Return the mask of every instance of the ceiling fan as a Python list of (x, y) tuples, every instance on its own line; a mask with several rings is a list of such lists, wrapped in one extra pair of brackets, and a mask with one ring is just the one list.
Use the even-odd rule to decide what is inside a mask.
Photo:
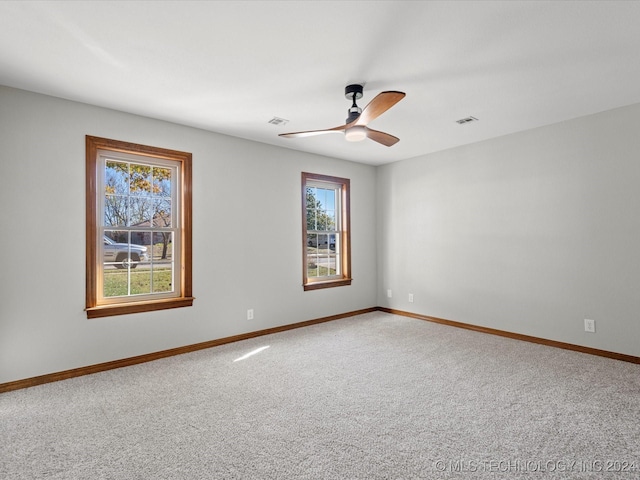
[(399, 138), (384, 132), (374, 130), (367, 127), (368, 122), (369, 123), (388, 110), (405, 97), (405, 93), (397, 91), (384, 91), (377, 95), (364, 109), (360, 109), (355, 102), (363, 96), (363, 86), (358, 84), (352, 84), (345, 87), (345, 97), (353, 102), (348, 111), (348, 117), (345, 125), (323, 130), (296, 132), (280, 134), (279, 136), (289, 138), (294, 138), (312, 136), (330, 133), (337, 133), (344, 132), (346, 140), (354, 142), (363, 140), (368, 138), (388, 147), (392, 146), (399, 141)]

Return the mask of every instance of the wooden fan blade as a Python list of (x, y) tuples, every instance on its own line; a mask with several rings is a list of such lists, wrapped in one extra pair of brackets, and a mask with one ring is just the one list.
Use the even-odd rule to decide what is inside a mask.
[(366, 127), (367, 136), (368, 138), (388, 147), (392, 146), (398, 142), (399, 138), (384, 132), (378, 131)]
[(365, 107), (360, 115), (354, 123), (356, 125), (365, 125), (367, 124), (388, 110), (405, 97), (406, 93), (395, 91), (386, 91), (379, 94)]
[(287, 133), (279, 134), (280, 137), (291, 138), (297, 138), (313, 136), (325, 134), (330, 133), (342, 133), (346, 128), (346, 124), (341, 126), (335, 127), (330, 129), (310, 131), (296, 132)]

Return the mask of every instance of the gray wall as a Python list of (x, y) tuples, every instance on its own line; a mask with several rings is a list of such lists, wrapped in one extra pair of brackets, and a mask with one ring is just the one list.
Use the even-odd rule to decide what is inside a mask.
[[(640, 266), (640, 165), (639, 104), (376, 168), (264, 145), (200, 130), (0, 86), (0, 157), (2, 241), (0, 245), (0, 383), (6, 382), (379, 305), (499, 329), (639, 356)], [(192, 152), (194, 160), (194, 307), (90, 320), (84, 314), (85, 219), (84, 138), (86, 134)], [(303, 293), (301, 282), (300, 171), (307, 171), (351, 178), (352, 193), (353, 286)], [(584, 333), (583, 318), (596, 319), (597, 334)], [(246, 321), (247, 308), (255, 309), (256, 320)], [(407, 294), (414, 293), (415, 303), (408, 303)]]
[[(375, 197), (375, 167), (296, 152), (200, 130), (0, 86), (0, 189), (2, 236), (0, 252), (0, 383), (89, 365), (374, 306), (376, 302)], [(194, 307), (90, 320), (84, 314), (85, 282), (85, 138), (87, 134), (193, 153), (193, 204)], [(304, 292), (302, 286), (300, 187), (301, 170), (351, 178), (353, 285), (346, 287)], [(246, 321), (246, 309), (255, 309), (255, 320)]]
[[(378, 305), (488, 327), (627, 354), (640, 356), (640, 128), (640, 105), (635, 105), (380, 167), (378, 171)], [(596, 319), (596, 334), (584, 333), (584, 318)], [(414, 293), (414, 303), (408, 303), (408, 293)], [(387, 289), (392, 289), (393, 297), (387, 298)]]

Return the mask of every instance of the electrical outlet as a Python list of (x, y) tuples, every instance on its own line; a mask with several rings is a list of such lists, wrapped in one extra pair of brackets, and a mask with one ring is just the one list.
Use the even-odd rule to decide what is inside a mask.
[(252, 309), (248, 309), (247, 312), (247, 320), (253, 320), (254, 318), (254, 310)]
[(389, 289), (387, 291), (387, 296), (388, 298), (392, 298), (392, 291), (393, 290)]
[(414, 294), (410, 293), (408, 295), (408, 301), (411, 303), (415, 302), (414, 301)]
[(591, 319), (584, 319), (584, 328), (586, 332), (595, 333), (595, 320)]

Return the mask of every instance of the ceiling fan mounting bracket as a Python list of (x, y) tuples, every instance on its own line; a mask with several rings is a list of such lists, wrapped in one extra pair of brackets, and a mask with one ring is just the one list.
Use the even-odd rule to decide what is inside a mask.
[[(345, 98), (351, 101), (360, 99), (363, 95), (363, 86), (359, 84), (350, 84), (345, 89)], [(353, 97), (355, 93), (355, 98)]]

